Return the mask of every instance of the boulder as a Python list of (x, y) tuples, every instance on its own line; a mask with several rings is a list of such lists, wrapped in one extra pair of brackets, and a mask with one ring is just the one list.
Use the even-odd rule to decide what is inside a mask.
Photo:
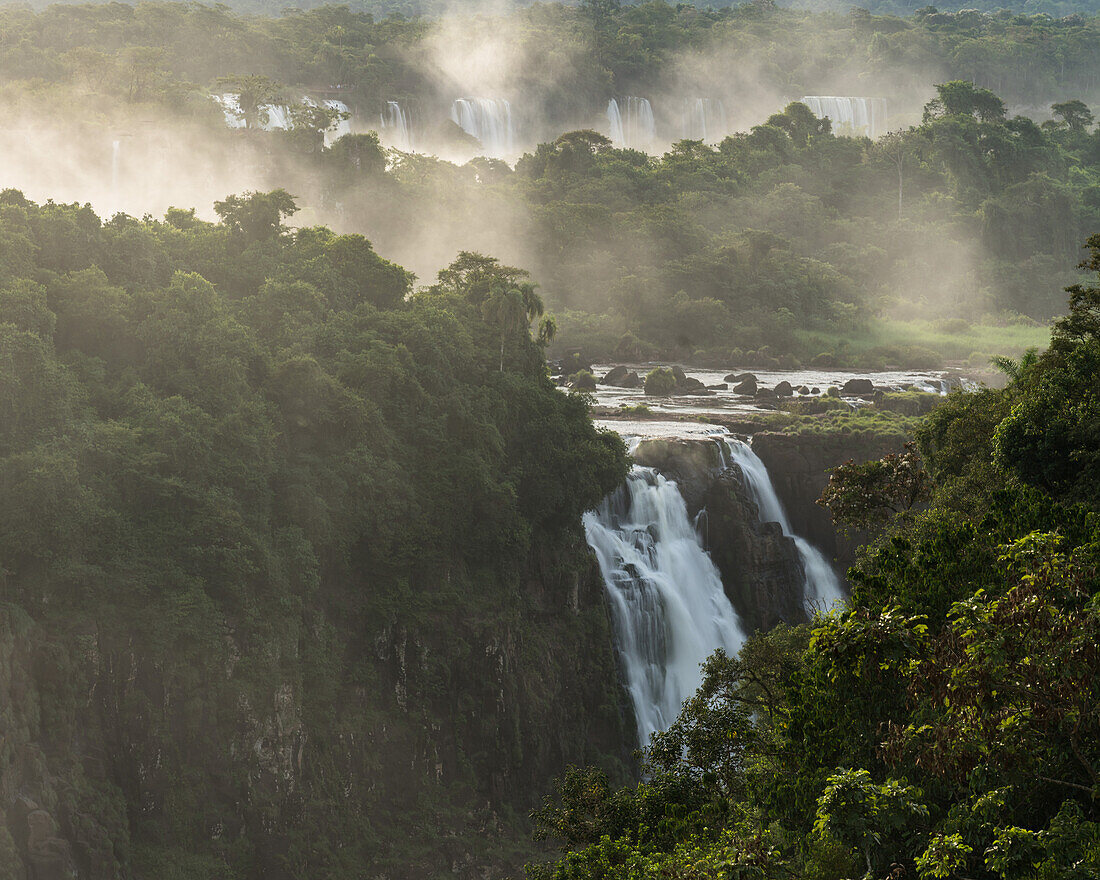
[(872, 394), (874, 390), (874, 385), (871, 379), (864, 378), (856, 379), (853, 378), (844, 383), (840, 391), (846, 395), (855, 395)]
[(600, 382), (600, 384), (612, 386), (621, 386), (622, 381), (626, 379), (630, 372), (626, 366), (616, 366), (606, 373)]
[(684, 382), (687, 377), (682, 368), (678, 366), (673, 366), (671, 369), (677, 383), (680, 384)]
[(600, 384), (608, 386), (626, 388), (634, 388), (641, 387), (642, 381), (637, 372), (629, 370), (626, 366), (616, 366), (611, 370), (600, 380)]
[(760, 388), (756, 391), (755, 400), (760, 401), (774, 401), (778, 400), (780, 395), (778, 394), (776, 389)]
[(750, 379), (755, 382), (757, 377), (751, 373), (730, 373), (723, 378), (725, 382), (739, 383)]
[(734, 392), (740, 395), (755, 396), (758, 389), (757, 378), (750, 374), (734, 387)]
[(677, 383), (676, 390), (676, 394), (693, 395), (706, 395), (714, 393), (707, 389), (705, 385), (700, 380), (686, 376)]
[(715, 390), (724, 390), (728, 389), (728, 384), (724, 382), (708, 386), (707, 385), (708, 389)]
[(800, 385), (797, 389), (798, 394), (805, 395), (810, 394), (811, 392), (810, 388), (805, 385)]
[(790, 383), (784, 380), (780, 382), (775, 386), (774, 390), (777, 395), (783, 397), (788, 397), (793, 395), (793, 389)]

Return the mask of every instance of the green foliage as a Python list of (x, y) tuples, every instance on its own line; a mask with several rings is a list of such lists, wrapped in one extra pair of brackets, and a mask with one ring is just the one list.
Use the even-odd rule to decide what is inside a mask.
[[(818, 358), (848, 367), (934, 367), (977, 351), (1015, 357), (1041, 335), (1014, 324), (1021, 314), (1041, 322), (1060, 311), (1076, 244), (1100, 223), (1100, 148), (1088, 105), (1095, 102), (1098, 21), (1068, 14), (1063, 0), (1029, 0), (1027, 13), (913, 10), (878, 2), (881, 15), (818, 13), (761, 3), (700, 8), (687, 4), (538, 4), (461, 18), (462, 43), (491, 46), (502, 39), (515, 55), (510, 88), (535, 99), (547, 126), (590, 125), (591, 111), (611, 95), (666, 94), (719, 81), (729, 93), (760, 95), (746, 113), (841, 82), (865, 82), (891, 97), (890, 135), (871, 143), (861, 131), (841, 131), (798, 101), (716, 144), (680, 140), (659, 157), (616, 147), (588, 126), (536, 146), (510, 170), (501, 161), (477, 156), (464, 166), (385, 148), (375, 132), (364, 131), (322, 144), (336, 116), (319, 99), (335, 85), (353, 104), (356, 126), (372, 127), (390, 99), (418, 108), (436, 104), (437, 32), (430, 19), (371, 16), (370, 9), (415, 12), (413, 0), (376, 3), (272, 11), (269, 18), (183, 4), (58, 6), (38, 12), (14, 5), (0, 13), (0, 67), (14, 94), (53, 119), (80, 119), (91, 158), (120, 132), (143, 127), (150, 117), (193, 128), (222, 155), (256, 152), (270, 159), (303, 207), (338, 214), (340, 227), (367, 230), (380, 251), (410, 265), (421, 265), (425, 223), (442, 249), (466, 247), (470, 228), (528, 255), (547, 306), (564, 315), (555, 356), (580, 347), (589, 361), (609, 358), (626, 332), (641, 356), (728, 362), (733, 349), (754, 354), (743, 365), (766, 367)], [(262, 274), (266, 240), (281, 223), (271, 205), (229, 206), (237, 235), (224, 245), (243, 251), (236, 273)], [(39, 212), (35, 222), (54, 226), (41, 263), (63, 273), (81, 249), (92, 218)], [(478, 145), (448, 119), (442, 133), (423, 132), (421, 145), (472, 156)], [(290, 98), (291, 132), (262, 131), (264, 107)], [(229, 131), (213, 94), (238, 93), (246, 129)], [(118, 258), (145, 256), (134, 223), (120, 237)], [(24, 229), (10, 228), (4, 260), (26, 261)], [(684, 80), (684, 54), (707, 59), (705, 80)], [(1005, 106), (1051, 109), (1046, 122), (1006, 114)], [(931, 70), (944, 78), (922, 116)], [(919, 325), (884, 332), (884, 317)], [(765, 58), (750, 74), (738, 58)], [(27, 109), (13, 98), (10, 111), (19, 119)], [(134, 269), (161, 269), (139, 258)], [(307, 91), (315, 104), (296, 105)]]
[[(1000, 878), (1004, 880), (1074, 880), (1095, 876), (1100, 857), (1100, 703), (1099, 506), (1091, 468), (1097, 446), (1092, 408), (1100, 340), (1095, 285), (1072, 288), (1070, 312), (1057, 322), (1048, 351), (1013, 363), (1007, 388), (949, 395), (919, 424), (916, 448), (878, 462), (838, 468), (825, 497), (855, 524), (883, 529), (848, 575), (854, 589), (848, 606), (813, 622), (807, 638), (784, 643), (781, 633), (750, 638), (738, 659), (717, 655), (707, 663), (703, 686), (668, 732), (655, 738), (647, 754), (649, 776), (639, 787), (601, 794), (602, 804), (660, 802), (659, 820), (599, 821), (548, 877), (696, 876), (676, 873), (682, 852), (714, 871), (727, 855), (749, 851), (748, 841), (766, 839), (772, 847), (751, 873), (717, 876), (822, 877)], [(1091, 240), (1086, 268), (1100, 272), (1100, 248)]]
[(850, 461), (831, 470), (829, 481), (818, 502), (828, 508), (835, 521), (841, 524), (861, 529), (881, 528), (897, 516), (906, 513), (927, 500), (930, 493), (927, 475), (922, 466), (914, 444), (910, 442), (903, 453), (892, 453), (882, 459), (859, 464)]
[(677, 382), (672, 370), (666, 367), (658, 367), (648, 373), (644, 380), (644, 391), (646, 395), (655, 396), (668, 396), (672, 394), (676, 387)]
[[(569, 642), (607, 644), (605, 617), (569, 597), (585, 577), (579, 517), (622, 481), (629, 464), (620, 438), (593, 428), (584, 398), (555, 390), (531, 324), (542, 304), (519, 272), (482, 257), (461, 260), (441, 274), (456, 287), (409, 297), (412, 275), (378, 256), (363, 237), (284, 225), (296, 205), (284, 191), (227, 197), (216, 225), (176, 209), (162, 221), (117, 218), (103, 225), (85, 208), (2, 196), (0, 240), (28, 239), (26, 254), (5, 262), (0, 309), (0, 688), (25, 695), (2, 707), (4, 755), (28, 754), (8, 778), (58, 818), (90, 877), (337, 877), (389, 872), (419, 846), (418, 868), (441, 863), (440, 835), (484, 836), (466, 820), (471, 803), (492, 799), (503, 816), (557, 760), (523, 754), (549, 714), (590, 711), (616, 711), (602, 671), (590, 682), (569, 678), (582, 650), (575, 643), (565, 668), (546, 658)], [(561, 756), (594, 754), (587, 732), (564, 746)], [(432, 738), (450, 749), (411, 773)], [(514, 840), (516, 820), (493, 821), (493, 835)], [(11, 636), (6, 623), (16, 611), (33, 635)], [(491, 308), (500, 296), (518, 306), (516, 320)], [(527, 720), (503, 725), (497, 698)], [(469, 264), (498, 280), (481, 293)], [(10, 863), (7, 830), (0, 837), (0, 865)], [(512, 794), (487, 782), (504, 771)], [(13, 680), (25, 655), (33, 671)], [(397, 830), (412, 816), (423, 831)], [(547, 624), (561, 608), (569, 625)]]

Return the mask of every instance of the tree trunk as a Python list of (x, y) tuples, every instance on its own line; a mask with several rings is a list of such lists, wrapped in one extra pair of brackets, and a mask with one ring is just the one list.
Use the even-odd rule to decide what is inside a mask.
[(898, 221), (900, 222), (902, 218), (903, 177), (903, 162), (899, 159), (898, 166)]

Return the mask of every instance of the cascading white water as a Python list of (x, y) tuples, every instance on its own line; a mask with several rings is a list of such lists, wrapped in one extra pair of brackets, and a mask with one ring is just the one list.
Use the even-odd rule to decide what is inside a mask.
[(352, 133), (350, 122), (350, 111), (347, 105), (342, 101), (331, 99), (326, 99), (323, 103), (326, 108), (337, 111), (343, 114), (348, 114), (345, 118), (338, 120), (335, 126), (325, 132), (325, 145), (329, 146), (340, 138), (344, 136)]
[(833, 122), (834, 130), (841, 134), (864, 134), (874, 139), (886, 131), (887, 109), (886, 99), (882, 98), (823, 96), (805, 96), (801, 100), (818, 118), (827, 117)]
[(409, 115), (397, 101), (387, 101), (386, 106), (380, 115), (380, 120), (383, 134), (385, 138), (394, 148), (403, 152), (411, 152), (413, 148), (413, 139)]
[(267, 121), (262, 123), (262, 128), (267, 131), (278, 130), (289, 130), (291, 126), (288, 106), (282, 105), (265, 104), (260, 106), (261, 115), (266, 112)]
[(820, 551), (806, 540), (794, 533), (765, 465), (748, 444), (734, 438), (724, 438), (718, 442), (734, 462), (740, 466), (746, 485), (757, 505), (761, 522), (775, 522), (779, 524), (784, 534), (794, 540), (803, 565), (805, 577), (804, 603), (809, 611), (827, 611), (845, 599), (839, 579), (829, 562)]
[(721, 100), (704, 98), (685, 99), (682, 110), (681, 129), (683, 138), (711, 143), (719, 141), (729, 133), (724, 106)]
[(648, 99), (637, 97), (626, 97), (621, 108), (619, 101), (613, 98), (608, 101), (607, 116), (610, 126), (610, 138), (616, 146), (643, 150), (651, 146), (656, 138), (655, 123), (652, 107)]
[(665, 730), (674, 721), (686, 700), (697, 690), (702, 680), (700, 665), (717, 647), (735, 655), (746, 638), (737, 615), (726, 596), (718, 570), (702, 546), (677, 486), (650, 468), (635, 466), (624, 485), (583, 518), (588, 543), (596, 554), (609, 597), (618, 650), (635, 711), (640, 744), (647, 745), (653, 732)]
[(223, 112), (226, 124), (229, 128), (243, 128), (247, 125), (239, 104), (239, 98), (237, 94), (227, 93), (213, 96), (214, 101), (220, 106)]
[(483, 147), (486, 155), (499, 158), (514, 154), (515, 134), (510, 103), (503, 99), (473, 98), (464, 98), (453, 101), (451, 119), (467, 133), (479, 140)]

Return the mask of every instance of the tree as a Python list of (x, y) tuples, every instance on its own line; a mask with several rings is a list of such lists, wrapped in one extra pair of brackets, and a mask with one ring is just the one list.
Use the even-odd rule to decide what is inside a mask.
[(831, 470), (829, 480), (817, 503), (828, 508), (834, 519), (839, 523), (862, 529), (874, 529), (884, 527), (897, 516), (908, 512), (930, 498), (931, 485), (914, 442), (908, 442), (903, 453), (892, 453), (879, 460), (858, 464), (852, 460)]
[(527, 336), (531, 322), (543, 314), (543, 305), (541, 299), (534, 291), (534, 285), (526, 282), (515, 287), (508, 288), (501, 286), (495, 287), (481, 306), (482, 314), (486, 321), (497, 327), (500, 337), (500, 360), (499, 371), (503, 372), (505, 345), (508, 338), (516, 336), (521, 331)]
[(892, 778), (881, 784), (876, 784), (867, 769), (839, 771), (828, 777), (824, 790), (818, 800), (813, 829), (819, 836), (830, 836), (857, 849), (865, 858), (867, 880), (874, 876), (879, 847), (885, 842), (891, 850), (900, 844), (902, 836), (915, 836), (914, 820), (928, 817), (928, 808), (922, 802), (922, 791)]
[(247, 128), (254, 129), (262, 128), (268, 125), (270, 121), (269, 107), (283, 104), (286, 100), (284, 87), (266, 76), (258, 75), (221, 77), (216, 81), (219, 87), (227, 90), (235, 95), (238, 109), (233, 111), (243, 120)]
[(988, 89), (977, 87), (974, 83), (961, 80), (957, 80), (936, 85), (938, 97), (929, 102), (924, 109), (924, 122), (948, 116), (974, 116), (982, 122), (999, 122), (1005, 120), (1006, 110), (1004, 102)]
[(462, 251), (450, 265), (437, 273), (437, 283), (430, 288), (431, 293), (447, 293), (461, 297), (478, 307), (498, 288), (512, 289), (522, 285), (531, 274), (525, 270), (500, 264), (499, 259), (474, 252)]
[(907, 160), (912, 156), (914, 151), (912, 146), (910, 132), (892, 131), (880, 137), (873, 147), (874, 151), (881, 155), (893, 165), (897, 172), (897, 220), (901, 222), (903, 207), (903, 193), (904, 173)]
[(1051, 108), (1053, 115), (1072, 131), (1079, 132), (1085, 131), (1093, 124), (1094, 118), (1092, 113), (1086, 104), (1078, 99), (1053, 104)]
[(298, 209), (293, 196), (281, 188), (268, 192), (247, 192), (242, 195), (231, 195), (222, 201), (215, 202), (214, 210), (233, 235), (242, 240), (245, 245), (277, 237), (284, 231), (283, 220), (296, 213)]

